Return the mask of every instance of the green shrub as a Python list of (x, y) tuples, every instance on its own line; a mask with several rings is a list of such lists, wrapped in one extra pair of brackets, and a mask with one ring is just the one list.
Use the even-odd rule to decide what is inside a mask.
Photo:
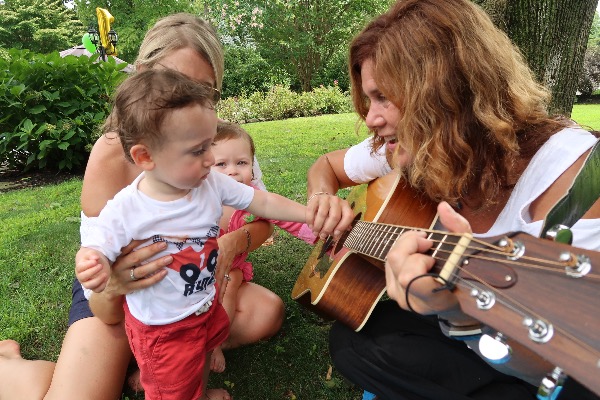
[(117, 65), (111, 58), (108, 62), (94, 63), (94, 58), (69, 56), (62, 59), (57, 52), (46, 55), (42, 55), (25, 50), (10, 49), (8, 59), (0, 59), (0, 108), (2, 112), (0, 119), (0, 162), (21, 170), (40, 169), (72, 170), (85, 166), (89, 152), (99, 133), (99, 127), (110, 111), (110, 98), (115, 86), (127, 75), (119, 71), (127, 64)]
[(248, 96), (244, 95), (225, 99), (220, 102), (218, 108), (219, 117), (230, 121), (239, 123), (272, 120), (320, 115), (352, 112), (353, 108), (348, 94), (342, 92), (337, 83), (333, 86), (327, 87), (321, 86), (312, 91), (299, 94), (292, 91), (287, 87), (280, 85), (276, 85), (266, 93), (256, 92)]
[(285, 73), (270, 65), (263, 59), (257, 49), (247, 46), (242, 46), (234, 44), (225, 44), (225, 72), (222, 91), (222, 97), (227, 98), (243, 94), (247, 94), (257, 92), (266, 92), (272, 87), (277, 84), (285, 84), (289, 85), (290, 80)]

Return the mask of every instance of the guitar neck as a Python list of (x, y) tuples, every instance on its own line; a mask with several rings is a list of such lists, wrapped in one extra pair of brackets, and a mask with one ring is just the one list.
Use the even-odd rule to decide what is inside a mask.
[(434, 246), (426, 253), (438, 260), (433, 271), (439, 273), (440, 277), (447, 281), (451, 280), (462, 257), (472, 238), (470, 234), (461, 235), (438, 231), (364, 221), (358, 220), (343, 242), (343, 246), (365, 256), (384, 262), (389, 251), (398, 237), (407, 231), (415, 230), (428, 233), (427, 238), (434, 242)]

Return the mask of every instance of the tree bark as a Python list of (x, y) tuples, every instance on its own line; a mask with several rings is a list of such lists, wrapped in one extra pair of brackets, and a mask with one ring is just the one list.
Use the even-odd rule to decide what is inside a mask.
[(589, 34), (598, 0), (472, 0), (484, 8), (499, 27), (504, 30), (520, 49), (538, 80), (553, 92), (549, 112), (570, 116), (575, 99), (578, 78), (583, 67), (583, 62)]

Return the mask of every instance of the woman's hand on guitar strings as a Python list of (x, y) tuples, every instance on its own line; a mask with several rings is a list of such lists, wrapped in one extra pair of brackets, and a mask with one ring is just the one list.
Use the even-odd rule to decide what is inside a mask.
[[(442, 285), (432, 277), (415, 278), (428, 274), (434, 265), (435, 261), (431, 256), (423, 254), (431, 248), (433, 244), (425, 232), (410, 231), (401, 235), (387, 254), (385, 267), (386, 277), (386, 284), (388, 295), (397, 302), (404, 309), (409, 309), (406, 299), (406, 290), (410, 283), (410, 304), (415, 311), (424, 314), (452, 314), (461, 313), (458, 309), (458, 302), (453, 294), (449, 290), (434, 291)], [(453, 210), (448, 203), (443, 202), (438, 205), (438, 211), (441, 222), (448, 231), (458, 233), (472, 232), (467, 220)], [(462, 318), (462, 315), (457, 315), (453, 318), (448, 315), (446, 319)]]

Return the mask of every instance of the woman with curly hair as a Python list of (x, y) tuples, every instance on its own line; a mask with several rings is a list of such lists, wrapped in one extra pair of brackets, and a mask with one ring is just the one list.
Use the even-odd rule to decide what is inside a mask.
[[(538, 237), (547, 214), (569, 188), (598, 138), (567, 118), (548, 114), (549, 92), (535, 80), (518, 49), (478, 6), (467, 0), (398, 0), (387, 12), (374, 19), (351, 42), (349, 64), (355, 110), (374, 135), (359, 145), (322, 155), (308, 171), (309, 210), (324, 214), (332, 207), (343, 207), (343, 201), (334, 195), (341, 188), (366, 183), (393, 170), (402, 175), (411, 188), (438, 204), (439, 229), (459, 233), (472, 232), (474, 237), (491, 237), (511, 231), (522, 231)], [(330, 332), (330, 351), (335, 367), (348, 378), (381, 399), (439, 400), (494, 399), (534, 399), (537, 387), (553, 366), (517, 343), (512, 343), (512, 359), (506, 364), (489, 364), (477, 353), (478, 343), (472, 335), (461, 336), (461, 332), (479, 333), (483, 325), (463, 312), (453, 291), (437, 289), (443, 285), (428, 275), (435, 262), (426, 252), (435, 245), (424, 233), (410, 232), (402, 234), (386, 256), (387, 293), (392, 300), (378, 303), (363, 329), (358, 332), (337, 322)], [(572, 228), (575, 246), (600, 251), (600, 201), (595, 204)], [(559, 399), (596, 398), (575, 381), (569, 378)]]

